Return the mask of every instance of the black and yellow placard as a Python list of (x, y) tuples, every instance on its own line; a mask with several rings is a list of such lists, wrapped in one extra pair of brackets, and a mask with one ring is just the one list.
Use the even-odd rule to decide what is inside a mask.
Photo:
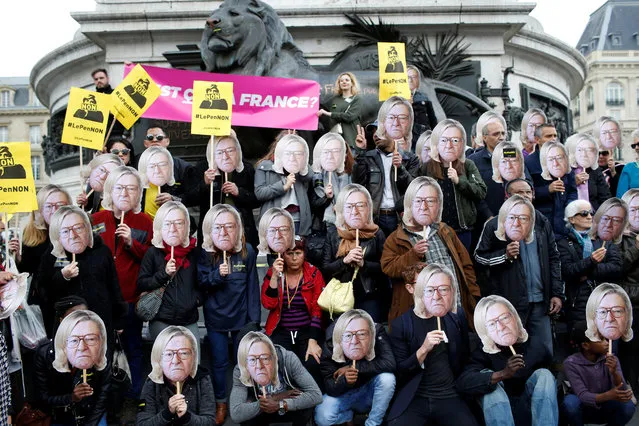
[(8, 142), (4, 143), (0, 143), (0, 212), (12, 213), (25, 212), (30, 212), (38, 208), (36, 197), (36, 193), (31, 163), (31, 147), (30, 142)]
[(116, 118), (125, 128), (130, 129), (132, 126), (160, 95), (161, 90), (139, 63), (131, 71), (115, 89), (111, 95), (113, 99), (111, 111)]
[(386, 43), (380, 42), (378, 45), (379, 71), (379, 100), (384, 101), (392, 96), (400, 96), (409, 99), (411, 95), (408, 83), (408, 79), (406, 67), (405, 48), (404, 43)]
[(191, 132), (194, 134), (207, 135), (229, 135), (231, 130), (231, 122), (233, 98), (233, 82), (228, 82), (193, 81), (193, 98)]
[(62, 143), (85, 147), (90, 149), (101, 150), (105, 139), (106, 133), (107, 122), (111, 105), (111, 97), (106, 94), (90, 91), (76, 87), (72, 87), (70, 91), (63, 130), (61, 139)]

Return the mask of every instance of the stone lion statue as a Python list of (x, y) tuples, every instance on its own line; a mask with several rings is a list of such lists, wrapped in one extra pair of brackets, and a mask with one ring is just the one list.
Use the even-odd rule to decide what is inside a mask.
[(212, 72), (265, 76), (288, 77), (316, 79), (316, 73), (303, 56), (302, 52), (295, 44), (291, 35), (272, 7), (259, 0), (225, 0), (210, 16), (207, 20), (200, 47), (207, 72)]

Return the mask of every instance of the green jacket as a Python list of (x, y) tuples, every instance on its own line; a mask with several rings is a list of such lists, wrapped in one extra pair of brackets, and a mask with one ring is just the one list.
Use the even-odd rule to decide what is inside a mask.
[(355, 142), (357, 135), (357, 127), (360, 123), (361, 99), (360, 95), (355, 95), (349, 103), (340, 95), (336, 95), (330, 99), (325, 109), (331, 113), (329, 120), (328, 131), (341, 122), (342, 130), (342, 135), (350, 147), (355, 147)]

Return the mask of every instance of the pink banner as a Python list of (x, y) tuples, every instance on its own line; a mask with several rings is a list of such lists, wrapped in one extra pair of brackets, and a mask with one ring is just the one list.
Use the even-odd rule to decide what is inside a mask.
[[(307, 130), (317, 130), (320, 86), (317, 82), (309, 80), (210, 73), (156, 67), (144, 65), (145, 70), (161, 89), (161, 95), (143, 115), (142, 117), (187, 122), (191, 122), (192, 95), (193, 81), (233, 82), (234, 94), (232, 125), (241, 126)], [(133, 68), (134, 64), (125, 67), (125, 75)]]

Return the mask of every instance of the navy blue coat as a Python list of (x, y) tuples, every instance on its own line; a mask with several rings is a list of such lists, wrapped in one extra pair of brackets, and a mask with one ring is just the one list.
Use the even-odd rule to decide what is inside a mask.
[(564, 216), (565, 207), (571, 202), (578, 199), (578, 197), (574, 172), (568, 173), (562, 179), (565, 189), (564, 193), (555, 192), (550, 194), (549, 189), (549, 185), (553, 182), (543, 178), (541, 174), (533, 176), (535, 191), (535, 199), (533, 203), (536, 209), (540, 211), (552, 224), (554, 234), (558, 238), (567, 235), (567, 229), (565, 225)]

